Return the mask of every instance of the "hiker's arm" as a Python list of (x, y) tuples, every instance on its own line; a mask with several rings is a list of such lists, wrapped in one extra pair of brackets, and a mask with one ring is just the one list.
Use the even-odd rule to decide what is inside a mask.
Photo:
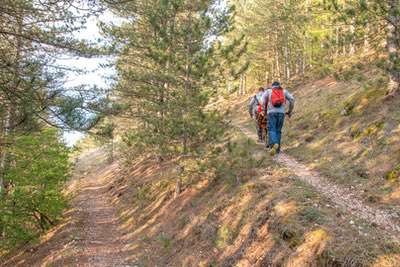
[(254, 97), (252, 97), (249, 103), (248, 107), (248, 111), (250, 116), (253, 117), (253, 108), (255, 100)]
[(288, 114), (291, 114), (294, 108), (295, 99), (294, 99), (293, 95), (291, 95), (286, 89), (285, 91), (285, 96), (289, 103), (289, 107)]
[(268, 98), (268, 93), (265, 93), (262, 98), (264, 99), (262, 99), (263, 103), (262, 106), (262, 110), (265, 114), (267, 112)]

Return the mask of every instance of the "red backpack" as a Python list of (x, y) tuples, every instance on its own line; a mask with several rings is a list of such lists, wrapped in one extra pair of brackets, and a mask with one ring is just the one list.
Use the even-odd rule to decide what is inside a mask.
[(271, 98), (271, 102), (272, 106), (278, 108), (285, 104), (286, 101), (285, 98), (284, 90), (281, 88), (274, 88), (272, 89)]

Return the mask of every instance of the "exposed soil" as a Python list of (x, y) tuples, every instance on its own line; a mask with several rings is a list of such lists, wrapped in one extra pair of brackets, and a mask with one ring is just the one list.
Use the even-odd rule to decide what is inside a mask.
[(124, 266), (131, 266), (126, 261), (126, 252), (124, 252), (124, 243), (121, 239), (122, 235), (119, 229), (118, 215), (110, 200), (110, 196), (107, 191), (109, 180), (118, 169), (118, 164), (107, 164), (103, 150), (97, 149), (84, 153), (78, 160), (74, 173), (74, 177), (68, 189), (74, 192), (78, 190), (73, 200), (71, 209), (67, 212), (65, 221), (41, 239), (39, 246), (26, 248), (18, 255), (1, 264), (5, 266)]
[[(293, 171), (297, 178), (298, 179), (309, 184), (315, 188), (315, 189), (334, 203), (348, 212), (361, 219), (365, 220), (374, 225), (380, 228), (385, 235), (398, 241), (400, 240), (400, 222), (398, 214), (385, 210), (371, 206), (361, 200), (361, 192), (357, 192), (356, 188), (346, 188), (337, 184), (330, 182), (325, 178), (316, 172), (311, 170), (288, 155), (284, 153), (282, 153), (275, 157), (275, 160)], [(237, 125), (240, 130), (249, 137), (256, 140), (256, 134), (250, 131), (246, 128), (240, 125)]]

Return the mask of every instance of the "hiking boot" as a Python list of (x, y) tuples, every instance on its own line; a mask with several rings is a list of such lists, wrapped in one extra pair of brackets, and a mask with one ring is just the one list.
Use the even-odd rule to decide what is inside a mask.
[(278, 152), (279, 154), (279, 146), (278, 144), (274, 144), (271, 149), (270, 151), (270, 155), (273, 156), (275, 156)]

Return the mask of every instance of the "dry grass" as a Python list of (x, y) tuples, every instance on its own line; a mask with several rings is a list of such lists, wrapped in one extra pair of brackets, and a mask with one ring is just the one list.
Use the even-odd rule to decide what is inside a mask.
[(295, 90), (297, 101), (296, 114), (287, 128), (289, 148), (288, 152), (336, 182), (354, 186), (364, 193), (365, 199), (376, 204), (388, 204), (400, 206), (399, 200), (396, 194), (399, 189), (399, 177), (395, 170), (400, 161), (400, 143), (399, 126), (400, 120), (399, 99), (388, 100), (384, 98), (384, 79), (381, 72), (377, 70), (372, 70), (368, 72), (360, 71), (351, 75), (368, 77), (368, 81), (361, 79), (361, 81), (353, 80), (346, 82), (340, 82), (327, 78), (321, 81), (304, 85)]
[[(114, 199), (125, 222), (123, 226), (131, 261), (140, 266), (306, 266), (366, 266), (378, 261), (380, 257), (389, 258), (395, 267), (399, 262), (395, 256), (397, 249), (379, 237), (379, 232), (371, 226), (337, 209), (329, 200), (322, 198), (310, 187), (292, 179), (292, 173), (267, 159), (264, 166), (254, 173), (251, 179), (243, 180), (240, 185), (233, 185), (223, 179), (209, 180), (207, 175), (191, 182), (177, 199), (173, 199), (173, 183), (166, 183), (174, 172), (173, 164), (166, 162), (160, 165), (150, 159), (134, 163), (130, 171), (122, 175), (121, 181), (110, 191), (116, 196), (118, 191), (123, 195)], [(141, 188), (152, 188), (146, 191), (150, 198), (136, 198)], [(250, 146), (256, 156), (264, 153), (257, 145)], [(245, 139), (244, 135), (237, 134), (237, 140)]]
[[(269, 157), (257, 171), (251, 170), (252, 176), (238, 184), (231, 184), (224, 178), (214, 180), (205, 174), (189, 180), (179, 198), (173, 199), (175, 167), (174, 161), (159, 163), (151, 158), (143, 159), (137, 158), (127, 167), (119, 168), (116, 164), (100, 168), (101, 163), (99, 160), (99, 170), (107, 181), (104, 190), (120, 213), (120, 225), (119, 230), (123, 235), (125, 262), (140, 266), (339, 266), (366, 266), (374, 264), (378, 266), (395, 266), (399, 264), (399, 251), (398, 246), (381, 239), (373, 228), (340, 211), (305, 184), (292, 179), (292, 172), (277, 165)], [(46, 237), (41, 244), (30, 252), (16, 257), (22, 263), (34, 259), (51, 264), (74, 255), (74, 242), (79, 242), (81, 229), (78, 221), (73, 224), (61, 225)], [(249, 144), (256, 157), (260, 157), (265, 152), (254, 144)], [(248, 144), (247, 140), (242, 134), (236, 134), (235, 141)], [(75, 183), (75, 190), (79, 189), (79, 184)], [(82, 176), (88, 171), (83, 168)], [(67, 223), (73, 222), (68, 218)]]

